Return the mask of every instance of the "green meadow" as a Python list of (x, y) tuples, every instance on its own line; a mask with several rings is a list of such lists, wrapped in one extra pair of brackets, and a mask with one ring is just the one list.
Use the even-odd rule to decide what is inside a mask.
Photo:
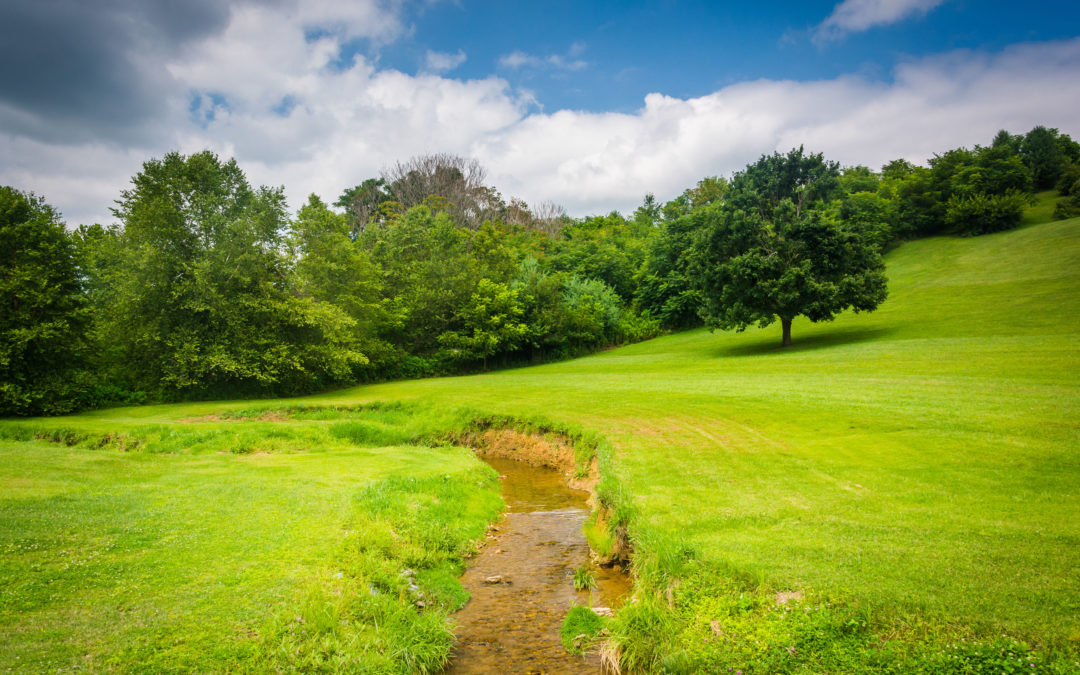
[(609, 644), (626, 672), (1080, 672), (1080, 219), (1051, 222), (1036, 209), (1016, 231), (971, 238), (930, 238), (907, 243), (888, 254), (889, 299), (873, 314), (844, 314), (831, 324), (795, 320), (792, 348), (781, 348), (779, 326), (737, 333), (683, 332), (571, 361), (475, 375), (363, 386), (300, 399), (147, 406), (0, 424), (0, 659), (14, 671), (404, 671), (438, 669), (452, 643), (445, 617), (465, 600), (453, 579), (500, 506), (494, 475), (468, 451), (445, 441), (475, 417), (536, 421), (603, 439), (602, 468), (634, 546), (635, 597), (609, 625)]

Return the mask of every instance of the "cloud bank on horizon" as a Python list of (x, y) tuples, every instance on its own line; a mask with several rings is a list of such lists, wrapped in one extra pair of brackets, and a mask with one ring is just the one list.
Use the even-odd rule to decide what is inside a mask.
[[(176, 148), (185, 154), (206, 148), (236, 158), (252, 182), (286, 186), (291, 206), (299, 207), (312, 191), (332, 202), (341, 191), (412, 155), (444, 151), (478, 158), (489, 170), (489, 180), (507, 197), (559, 202), (575, 215), (634, 209), (648, 192), (666, 200), (706, 175), (727, 175), (763, 154), (800, 145), (843, 163), (877, 166), (900, 156), (921, 163), (937, 152), (963, 144), (987, 143), (999, 128), (1022, 132), (1042, 123), (1075, 135), (1080, 99), (1080, 38), (1016, 44), (995, 50), (954, 50), (900, 60), (887, 78), (857, 73), (809, 80), (755, 79), (720, 86), (707, 95), (682, 98), (662, 92), (647, 93), (640, 109), (622, 111), (544, 110), (532, 92), (503, 73), (465, 79), (449, 76), (471, 56), (464, 51), (424, 50), (416, 73), (380, 65), (378, 46), (408, 36), (411, 24), (400, 3), (352, 2), (344, 9), (331, 2), (236, 3), (227, 7), (211, 0), (184, 4), (111, 0), (114, 11), (92, 11), (73, 1), (71, 13), (42, 10), (33, 2), (13, 2), (0, 9), (0, 79), (0, 183), (35, 191), (62, 211), (69, 223), (110, 222), (109, 208), (144, 160)], [(820, 25), (855, 31), (931, 10), (941, 0), (844, 0)], [(558, 78), (587, 67), (584, 42), (565, 39), (549, 50), (520, 50), (508, 69), (545, 68)], [(29, 73), (9, 64), (42, 63)]]

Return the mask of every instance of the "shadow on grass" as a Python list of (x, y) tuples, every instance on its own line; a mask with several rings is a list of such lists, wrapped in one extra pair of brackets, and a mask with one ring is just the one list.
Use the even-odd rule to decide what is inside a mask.
[(767, 339), (760, 338), (734, 345), (722, 347), (715, 352), (716, 356), (729, 357), (785, 354), (829, 348), (853, 343), (864, 342), (880, 339), (894, 332), (895, 328), (843, 328), (835, 330), (825, 330), (821, 332), (801, 337), (797, 332), (793, 331), (791, 347), (782, 347), (779, 333)]

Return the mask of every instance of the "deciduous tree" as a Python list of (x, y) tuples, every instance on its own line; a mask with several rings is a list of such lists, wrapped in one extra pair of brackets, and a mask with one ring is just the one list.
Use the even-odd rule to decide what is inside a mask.
[(830, 320), (848, 307), (857, 311), (873, 311), (886, 296), (886, 282), (879, 247), (857, 224), (839, 222), (826, 211), (826, 201), (836, 193), (838, 166), (800, 148), (784, 155), (765, 156), (736, 175), (724, 205), (704, 211), (703, 231), (692, 273), (704, 297), (703, 316), (708, 327), (741, 330), (752, 324), (766, 326), (777, 320), (781, 321), (783, 346), (791, 345), (791, 321), (800, 314), (814, 321)]
[(188, 395), (301, 392), (349, 379), (355, 367), (367, 361), (352, 339), (353, 319), (336, 306), (296, 292), (291, 282), (285, 235), (287, 224), (284, 197), (281, 188), (251, 188), (234, 160), (223, 162), (210, 151), (185, 157), (176, 152), (147, 162), (122, 194), (114, 213), (123, 222), (124, 270), (117, 278), (114, 340), (121, 345), (130, 368), (148, 389), (171, 395)]
[(75, 246), (56, 212), (38, 196), (0, 185), (0, 348), (0, 415), (55, 414), (70, 411), (76, 407), (79, 391), (76, 381), (86, 353), (85, 334), (88, 316), (82, 284), (82, 273)]

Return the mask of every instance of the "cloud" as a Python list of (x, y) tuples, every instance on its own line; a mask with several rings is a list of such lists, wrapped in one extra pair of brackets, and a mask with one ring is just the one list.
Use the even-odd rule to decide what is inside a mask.
[(924, 15), (944, 2), (946, 0), (843, 0), (823, 22), (815, 29), (813, 39), (819, 44), (827, 41), (839, 39), (850, 33), (864, 31), (874, 27), (894, 23), (915, 15)]
[[(171, 65), (198, 51), (226, 31), (239, 32), (252, 14), (273, 16), (279, 25), (336, 36), (339, 41), (366, 39), (377, 45), (396, 39), (405, 29), (396, 9), (386, 9), (375, 0), (359, 0), (343, 3), (326, 0), (278, 0), (271, 2), (200, 0), (102, 0), (90, 3), (80, 0), (7, 0), (0, 4), (0, 130), (49, 142), (113, 142), (124, 144), (147, 142), (160, 135), (161, 121), (168, 120), (184, 97), (183, 82), (177, 79)], [(265, 22), (262, 27), (271, 29), (265, 36), (250, 34), (228, 42), (270, 57), (266, 65), (274, 64), (274, 45), (267, 40), (284, 32)], [(227, 63), (231, 54), (219, 52), (221, 63)], [(264, 45), (252, 45), (264, 36)]]
[[(901, 63), (886, 81), (861, 74), (808, 82), (760, 80), (730, 85), (703, 97), (685, 99), (650, 93), (639, 110), (629, 113), (568, 111), (538, 112), (531, 95), (497, 76), (468, 80), (378, 68), (376, 59), (354, 54), (347, 45), (363, 29), (377, 41), (402, 30), (404, 22), (387, 15), (379, 38), (361, 20), (280, 4), (235, 4), (222, 24), (206, 19), (154, 53), (155, 68), (131, 71), (136, 80), (123, 91), (154, 92), (154, 104), (115, 123), (138, 127), (140, 134), (104, 133), (112, 128), (97, 109), (58, 117), (49, 103), (7, 97), (0, 104), (0, 182), (37, 192), (62, 211), (70, 224), (112, 221), (108, 209), (145, 160), (175, 149), (188, 154), (208, 147), (223, 156), (235, 156), (253, 184), (285, 185), (290, 204), (298, 208), (313, 191), (332, 202), (345, 188), (375, 175), (397, 160), (424, 153), (447, 152), (476, 157), (488, 167), (490, 179), (503, 195), (560, 202), (574, 215), (633, 209), (648, 191), (667, 200), (706, 175), (727, 175), (765, 153), (801, 145), (846, 164), (880, 165), (899, 156), (920, 163), (946, 148), (988, 142), (999, 128), (1023, 132), (1040, 123), (1077, 135), (1075, 111), (1080, 108), (1080, 39), (1014, 46), (999, 52), (962, 51)], [(12, 115), (24, 115), (28, 121), (15, 125)], [(121, 32), (109, 40), (123, 42)]]
[(1080, 38), (1069, 41), (1015, 46), (996, 54), (962, 51), (902, 64), (895, 69), (891, 83), (854, 75), (810, 82), (761, 80), (728, 86), (702, 98), (680, 99), (657, 93), (646, 96), (644, 108), (632, 114), (566, 111), (529, 115), (520, 122), (477, 142), (475, 154), (488, 165), (504, 194), (516, 194), (528, 200), (549, 199), (561, 202), (574, 214), (634, 208), (648, 191), (666, 200), (706, 175), (729, 175), (763, 154), (800, 145), (847, 165), (865, 164), (875, 168), (900, 156), (922, 164), (934, 154), (960, 145), (987, 144), (999, 128), (1023, 132), (1040, 123), (1077, 134), (1075, 111), (1080, 105)]
[(436, 73), (444, 73), (455, 69), (466, 61), (466, 54), (461, 50), (454, 54), (427, 50), (425, 58), (425, 71)]
[(162, 67), (163, 60), (187, 43), (226, 26), (229, 9), (211, 0), (187, 3), (106, 0), (100, 3), (15, 0), (0, 3), (0, 129), (40, 139), (65, 140), (115, 139), (128, 142), (151, 134), (146, 123), (163, 112), (171, 82)]
[(588, 66), (587, 62), (578, 57), (585, 51), (585, 43), (575, 42), (570, 47), (565, 54), (551, 54), (544, 56), (539, 56), (516, 50), (499, 58), (498, 62), (500, 66), (511, 69), (532, 68), (551, 68), (559, 70), (575, 71), (584, 69)]

